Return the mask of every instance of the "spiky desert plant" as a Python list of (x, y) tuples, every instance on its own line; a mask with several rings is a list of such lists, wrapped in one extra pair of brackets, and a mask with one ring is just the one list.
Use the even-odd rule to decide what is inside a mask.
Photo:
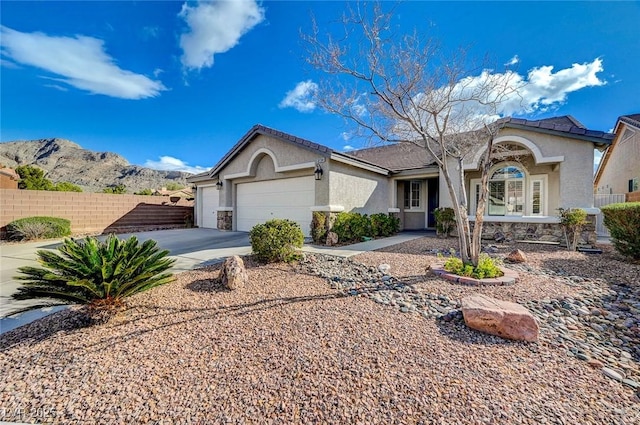
[(148, 240), (140, 245), (135, 235), (126, 240), (121, 240), (112, 234), (103, 243), (93, 236), (83, 240), (65, 239), (58, 249), (59, 252), (43, 250), (37, 252), (38, 261), (43, 267), (24, 266), (18, 269), (21, 275), (14, 277), (24, 283), (13, 296), (16, 299), (35, 299), (42, 298), (53, 299), (47, 305), (72, 303), (89, 305), (90, 309), (105, 311), (124, 305), (122, 299), (169, 282), (173, 280), (173, 274), (168, 272), (175, 260), (167, 258), (169, 251), (159, 249), (154, 240)]

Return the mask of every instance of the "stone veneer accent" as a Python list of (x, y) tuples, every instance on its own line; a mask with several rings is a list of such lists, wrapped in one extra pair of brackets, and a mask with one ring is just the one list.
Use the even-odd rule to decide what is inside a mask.
[[(527, 240), (565, 243), (564, 233), (562, 227), (559, 223), (537, 223), (515, 222), (483, 222), (483, 234), (482, 238), (486, 240), (496, 240), (496, 235), (500, 235), (507, 240)], [(597, 240), (597, 236), (595, 230), (595, 216), (590, 214), (587, 218), (589, 222), (583, 229), (580, 244), (595, 244)], [(475, 224), (471, 221), (471, 228)]]
[(233, 216), (233, 211), (217, 211), (217, 230), (230, 231), (232, 230)]

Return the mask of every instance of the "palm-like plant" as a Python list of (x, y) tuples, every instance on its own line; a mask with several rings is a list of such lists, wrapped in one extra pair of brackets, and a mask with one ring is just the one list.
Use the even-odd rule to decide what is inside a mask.
[[(22, 274), (14, 278), (25, 282), (12, 297), (19, 299), (47, 298), (56, 300), (57, 304), (69, 303), (88, 304), (91, 308), (103, 310), (121, 306), (124, 298), (172, 281), (174, 274), (167, 272), (176, 260), (166, 258), (169, 252), (158, 248), (155, 240), (148, 240), (140, 245), (136, 237), (132, 236), (127, 240), (121, 240), (112, 234), (102, 243), (94, 237), (89, 237), (82, 241), (66, 238), (57, 252), (43, 250), (37, 251), (38, 261), (43, 267), (24, 266), (18, 269)], [(52, 305), (56, 302), (50, 302), (46, 305)]]

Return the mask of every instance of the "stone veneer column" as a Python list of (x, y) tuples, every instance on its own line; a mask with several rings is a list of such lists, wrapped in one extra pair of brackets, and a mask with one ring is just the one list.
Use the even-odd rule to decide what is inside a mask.
[(229, 231), (233, 230), (233, 210), (217, 210), (217, 230)]

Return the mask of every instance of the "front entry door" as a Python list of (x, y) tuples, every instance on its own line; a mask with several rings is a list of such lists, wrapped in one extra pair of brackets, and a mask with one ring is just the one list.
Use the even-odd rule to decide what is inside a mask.
[(427, 228), (435, 228), (435, 216), (433, 212), (439, 205), (439, 183), (438, 178), (431, 178), (427, 180)]

